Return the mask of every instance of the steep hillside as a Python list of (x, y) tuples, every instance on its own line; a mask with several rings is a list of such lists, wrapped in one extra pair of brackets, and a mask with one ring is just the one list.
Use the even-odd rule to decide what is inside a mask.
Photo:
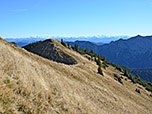
[[(31, 53), (22, 48), (18, 47), (15, 45), (7, 42), (0, 38), (0, 113), (21, 114), (78, 114), (82, 113), (93, 114), (116, 114), (120, 113), (131, 114), (151, 114), (152, 110), (151, 106), (152, 104), (152, 99), (149, 95), (151, 94), (138, 84), (134, 84), (128, 80), (126, 80), (122, 73), (116, 70), (110, 65), (107, 69), (103, 69), (104, 77), (97, 73), (97, 66), (95, 62), (88, 61), (88, 60), (77, 53), (62, 46), (59, 42), (55, 41), (59, 46), (69, 54), (73, 56), (78, 63), (74, 65), (67, 65), (60, 63), (54, 62)], [(118, 82), (119, 81), (114, 80), (114, 73), (123, 77), (124, 86)], [(136, 88), (140, 89), (141, 94), (135, 92)]]

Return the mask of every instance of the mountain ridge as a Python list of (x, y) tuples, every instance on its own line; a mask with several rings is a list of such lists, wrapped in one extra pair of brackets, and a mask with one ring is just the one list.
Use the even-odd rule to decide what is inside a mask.
[[(114, 80), (113, 73), (120, 75), (125, 78), (122, 74), (122, 72), (117, 71), (114, 67), (110, 66), (106, 69), (102, 69), (104, 74), (104, 77), (97, 73), (97, 66), (95, 62), (89, 60), (78, 53), (64, 47), (59, 43), (61, 47), (74, 55), (76, 59), (80, 58), (77, 65), (68, 65), (60, 63), (55, 62), (44, 58), (35, 54), (29, 52), (24, 49), (6, 41), (0, 39), (0, 77), (0, 100), (0, 112), (5, 113), (27, 113), (31, 114), (48, 113), (55, 113), (53, 114), (62, 113), (86, 113), (90, 114), (109, 113), (121, 113), (123, 112), (127, 114), (135, 113), (150, 114), (152, 110), (150, 105), (152, 102), (151, 96), (146, 96), (151, 94), (141, 86), (137, 84), (133, 84), (132, 82), (123, 79), (124, 85), (120, 84), (118, 81)], [(139, 87), (141, 94), (139, 94), (134, 90)]]
[(102, 45), (99, 50), (102, 54), (103, 55), (108, 58), (111, 62), (121, 65), (125, 65), (129, 67), (130, 68), (142, 68), (151, 67), (152, 65), (152, 64), (149, 59), (148, 61), (147, 58), (149, 58), (150, 60), (151, 52), (152, 36), (144, 37), (139, 35), (134, 37), (133, 37), (127, 40), (120, 40), (113, 42), (109, 44)]

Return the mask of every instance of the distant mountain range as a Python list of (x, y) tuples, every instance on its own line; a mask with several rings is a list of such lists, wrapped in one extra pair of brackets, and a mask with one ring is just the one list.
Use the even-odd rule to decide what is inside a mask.
[(21, 38), (5, 38), (5, 40), (7, 40), (9, 42), (15, 42), (18, 46), (22, 47), (31, 43), (38, 41), (42, 41), (49, 38), (55, 39), (61, 41), (61, 39), (62, 39), (67, 42), (83, 41), (87, 41), (92, 42), (98, 45), (103, 45), (101, 44), (109, 43), (109, 42), (117, 40), (121, 38), (126, 39), (130, 37), (126, 36), (93, 36), (85, 37), (87, 36), (75, 37), (62, 37), (59, 36), (55, 37), (45, 37), (47, 38), (43, 37), (37, 37)]
[(94, 43), (98, 45), (108, 43), (112, 42), (110, 41), (115, 41), (121, 38), (123, 39), (127, 39), (130, 37), (128, 36), (106, 36), (102, 35), (104, 36), (90, 36), (86, 37), (88, 36), (73, 37), (52, 37), (52, 38), (60, 41), (62, 38), (65, 42), (69, 42), (82, 41), (88, 41)]

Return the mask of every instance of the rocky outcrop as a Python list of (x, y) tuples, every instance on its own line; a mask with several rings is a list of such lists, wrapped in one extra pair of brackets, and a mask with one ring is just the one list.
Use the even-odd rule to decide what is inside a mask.
[(49, 40), (41, 41), (34, 43), (28, 45), (24, 47), (25, 49), (33, 53), (48, 59), (51, 60), (61, 63), (68, 64), (68, 65), (72, 65), (77, 63), (76, 59), (69, 54), (63, 51), (63, 49), (61, 51), (61, 47), (62, 48), (66, 48), (64, 47), (58, 43), (54, 40), (52, 39), (47, 39)]
[(117, 74), (114, 73), (114, 79), (123, 85), (124, 85), (124, 84), (121, 77)]

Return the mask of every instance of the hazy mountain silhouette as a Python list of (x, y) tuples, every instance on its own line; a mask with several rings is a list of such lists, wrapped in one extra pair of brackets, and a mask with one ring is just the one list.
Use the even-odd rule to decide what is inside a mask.
[[(57, 36), (55, 37), (51, 37), (52, 38), (57, 40), (61, 41), (61, 39), (64, 39), (64, 41), (69, 42), (74, 42), (78, 40), (81, 41), (87, 41), (92, 42), (98, 45), (104, 44), (105, 43), (109, 43), (109, 42), (117, 40), (121, 38), (127, 39), (129, 37), (127, 36), (91, 36), (85, 37), (87, 36), (73, 37), (63, 37)], [(21, 38), (5, 38), (5, 40), (7, 40), (9, 42), (15, 42), (18, 46), (22, 47), (29, 44), (37, 41), (40, 41), (51, 38), (49, 37), (47, 36), (48, 37), (44, 37), (40, 36), (41, 37), (37, 37)]]

